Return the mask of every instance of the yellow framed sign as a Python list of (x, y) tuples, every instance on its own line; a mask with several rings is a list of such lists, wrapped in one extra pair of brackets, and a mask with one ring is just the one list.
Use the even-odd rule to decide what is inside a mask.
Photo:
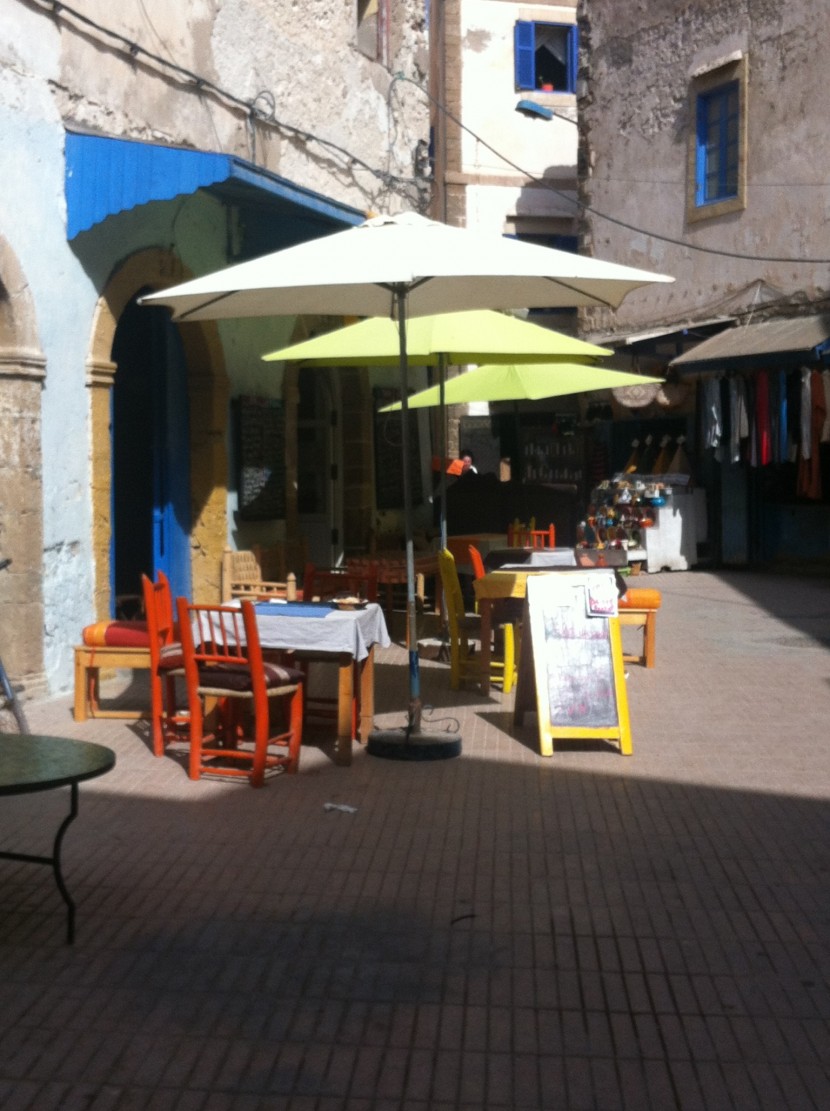
[(617, 587), (613, 571), (599, 569), (583, 572), (560, 572), (528, 577), (524, 626), (528, 630), (516, 698), (517, 715), (522, 715), (535, 699), (541, 755), (552, 756), (555, 742), (562, 739), (603, 739), (616, 741), (622, 755), (632, 755), (632, 745), (620, 632), (617, 614)]

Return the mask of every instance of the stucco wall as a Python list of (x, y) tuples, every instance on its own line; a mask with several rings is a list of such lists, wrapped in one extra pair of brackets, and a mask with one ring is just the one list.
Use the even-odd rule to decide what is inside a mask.
[[(103, 545), (93, 513), (93, 459), (100, 440), (107, 435), (106, 396), (93, 403), (91, 378), (107, 374), (106, 355), (90, 366), (96, 311), (108, 280), (132, 254), (154, 247), (173, 253), (186, 272), (202, 273), (228, 264), (225, 216), (216, 200), (203, 194), (152, 204), (113, 217), (67, 244), (64, 187), (64, 128), (86, 128), (109, 135), (240, 155), (334, 201), (363, 210), (395, 210), (423, 203), (424, 193), (412, 184), (414, 148), (428, 133), (428, 99), (413, 83), (393, 80), (399, 70), (418, 84), (427, 81), (423, 0), (392, 3), (389, 65), (381, 65), (354, 50), (356, 5), (339, 0), (191, 0), (186, 4), (166, 4), (156, 0), (78, 0), (82, 21), (72, 14), (73, 4), (58, 6), (36, 0), (0, 0), (0, 233), (20, 266), (45, 366), (40, 412), (43, 510), (42, 566), (30, 588), (33, 637), (42, 621), (43, 665), (52, 691), (66, 689), (71, 681), (71, 654), (83, 626), (99, 616), (102, 575), (93, 555)], [(223, 324), (219, 332), (223, 369), (222, 414), (209, 417), (214, 436), (227, 434), (224, 415), (228, 392), (279, 389), (279, 369), (259, 363), (260, 353), (288, 341), (293, 321), (247, 325)], [(216, 513), (226, 511), (226, 474), (215, 474), (216, 488), (200, 495), (206, 507), (200, 530), (216, 532)], [(4, 412), (19, 403), (2, 384)], [(194, 569), (194, 582), (208, 582), (213, 572)]]
[[(514, 229), (513, 216), (531, 220), (571, 220), (576, 210), (565, 197), (575, 197), (575, 172), (577, 153), (576, 100), (570, 93), (534, 93), (532, 99), (557, 113), (553, 119), (531, 118), (516, 111), (517, 102), (528, 94), (516, 90), (514, 76), (514, 27), (517, 20), (558, 23), (574, 23), (576, 4), (514, 3), (503, 0), (460, 0), (461, 93), (459, 114), (465, 128), (461, 131), (459, 181), (466, 186), (466, 224), (497, 233)], [(529, 180), (545, 178), (554, 188), (527, 189)]]
[[(785, 4), (753, 0), (664, 0), (658, 5), (632, 0), (590, 0), (580, 5), (586, 95), (581, 100), (583, 198), (594, 210), (586, 214), (587, 243), (596, 256), (674, 275), (676, 282), (630, 294), (616, 314), (586, 314), (594, 331), (632, 330), (678, 319), (702, 319), (786, 298), (814, 300), (828, 295), (828, 266), (799, 260), (827, 257), (826, 225), (828, 199), (825, 168), (830, 143), (822, 94), (826, 54), (821, 28), (826, 26), (827, 8), (823, 0), (798, 0)], [(687, 218), (687, 149), (691, 119), (689, 93), (693, 76), (740, 52), (748, 59), (747, 204), (743, 211), (691, 223)]]

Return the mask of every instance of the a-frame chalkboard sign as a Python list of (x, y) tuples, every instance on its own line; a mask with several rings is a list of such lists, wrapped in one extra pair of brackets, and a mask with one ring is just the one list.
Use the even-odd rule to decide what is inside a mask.
[(616, 607), (617, 591), (613, 570), (594, 570), (583, 572), (562, 572), (528, 576), (524, 628), (529, 630), (520, 665), (515, 704), (515, 723), (521, 726), (526, 711), (537, 711), (541, 755), (552, 756), (555, 742), (566, 739), (604, 739), (617, 741), (621, 755), (631, 755), (632, 747), (620, 632)]

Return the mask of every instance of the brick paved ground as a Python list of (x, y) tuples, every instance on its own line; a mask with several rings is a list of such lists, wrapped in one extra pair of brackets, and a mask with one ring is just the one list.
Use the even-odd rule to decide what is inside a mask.
[[(827, 960), (830, 673), (830, 583), (746, 574), (668, 573), (642, 580), (663, 590), (655, 670), (628, 669), (635, 755), (627, 760), (603, 745), (570, 746), (543, 760), (530, 729), (511, 735), (511, 698), (449, 693), (445, 665), (423, 665), (425, 695), (434, 706), (429, 728), (461, 727), (463, 756), (443, 763), (403, 764), (356, 753), (351, 769), (334, 766), (327, 746), (308, 744), (299, 776), (271, 781), (264, 790), (187, 779), (179, 761), (151, 757), (143, 725), (72, 722), (68, 698), (30, 708), (36, 729), (108, 743), (118, 754), (116, 771), (81, 788), (81, 813), (65, 842), (65, 873), (79, 905), (77, 944), (64, 946), (62, 907), (47, 869), (0, 861), (0, 1103), (4, 1110), (153, 1108), (181, 1111), (409, 1111), (826, 1108), (830, 1105)], [(57, 794), (2, 800), (2, 847), (47, 845), (66, 800)], [(379, 724), (400, 726), (407, 687), (402, 650), (393, 647), (379, 665)], [(355, 814), (323, 810), (326, 801), (355, 805)]]

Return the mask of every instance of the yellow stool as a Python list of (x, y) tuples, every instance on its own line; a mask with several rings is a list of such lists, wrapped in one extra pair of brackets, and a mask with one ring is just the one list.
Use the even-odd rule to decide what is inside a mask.
[(646, 668), (653, 668), (655, 664), (656, 636), (656, 615), (662, 601), (661, 594), (658, 590), (646, 588), (630, 588), (619, 601), (618, 606), (619, 622), (621, 626), (641, 627), (643, 631), (643, 655), (631, 654), (624, 654), (624, 661), (643, 664)]

